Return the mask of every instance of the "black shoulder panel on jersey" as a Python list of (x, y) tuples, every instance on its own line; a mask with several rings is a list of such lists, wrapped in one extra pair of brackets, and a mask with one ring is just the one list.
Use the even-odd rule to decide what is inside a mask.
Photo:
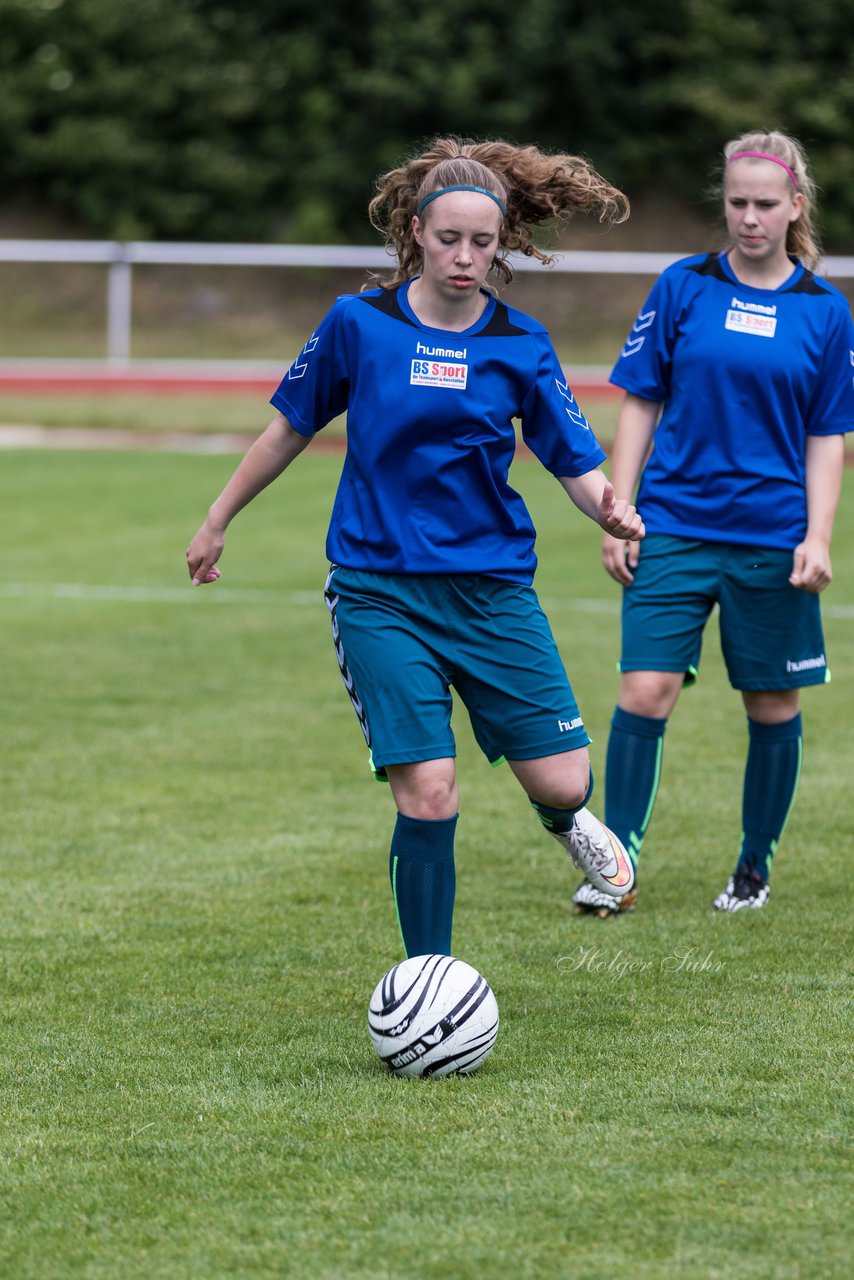
[(365, 294), (356, 295), (357, 299), (392, 317), (413, 327), (417, 327), (404, 312), (398, 303), (398, 288), (392, 289), (382, 289), (378, 297)]
[(690, 265), (686, 269), (703, 276), (711, 276), (728, 284), (732, 284), (732, 282), (723, 269), (720, 263), (718, 253), (714, 252), (710, 252), (705, 257), (702, 262)]
[[(496, 301), (495, 309), (486, 326), (477, 333), (468, 335), (472, 338), (489, 337), (506, 337), (526, 334), (530, 331), (517, 326), (510, 321), (508, 307), (502, 302)], [(366, 294), (356, 295), (357, 299), (392, 317), (413, 327), (418, 328), (398, 304), (398, 290), (384, 290), (377, 297)]]
[(830, 291), (824, 287), (816, 278), (813, 273), (805, 268), (801, 276), (798, 281), (788, 288), (781, 289), (781, 293), (797, 293), (816, 294), (828, 296)]
[(529, 331), (515, 325), (510, 321), (508, 307), (504, 302), (496, 301), (494, 312), (484, 329), (472, 336), (481, 337), (509, 337), (528, 333)]

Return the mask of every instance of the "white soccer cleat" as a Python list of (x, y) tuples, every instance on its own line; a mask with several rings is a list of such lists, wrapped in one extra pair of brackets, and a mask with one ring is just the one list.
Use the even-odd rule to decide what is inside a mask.
[(617, 836), (585, 808), (581, 808), (574, 814), (574, 826), (566, 833), (551, 832), (563, 845), (576, 868), (581, 871), (594, 888), (614, 898), (621, 898), (633, 888), (635, 880), (634, 868), (627, 851)]

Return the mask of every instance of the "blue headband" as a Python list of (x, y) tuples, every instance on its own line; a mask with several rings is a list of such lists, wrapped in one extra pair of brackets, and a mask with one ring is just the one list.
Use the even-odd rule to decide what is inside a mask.
[(504, 202), (492, 192), (482, 187), (468, 184), (458, 184), (442, 188), (425, 197), (417, 206), (417, 213), (420, 215), (425, 207), (432, 201), (445, 194), (457, 191), (469, 191), (484, 195), (493, 200), (501, 211), (502, 217), (507, 213)]

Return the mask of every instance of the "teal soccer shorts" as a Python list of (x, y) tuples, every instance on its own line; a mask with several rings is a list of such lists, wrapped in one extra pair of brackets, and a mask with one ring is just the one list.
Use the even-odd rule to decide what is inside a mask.
[(381, 777), (384, 766), (452, 757), (457, 753), (451, 725), (452, 687), (466, 706), (478, 744), (491, 763), (537, 758), (583, 747), (590, 742), (548, 624), (532, 587), (479, 575), (405, 575), (376, 573), (332, 566), (325, 590), (340, 669), (371, 753), (372, 769)]
[(643, 540), (635, 581), (623, 591), (621, 671), (655, 671), (684, 672), (688, 684), (696, 678), (700, 660), (703, 629), (714, 606), (719, 604), (721, 645), (731, 685), (739, 691), (777, 691), (829, 681), (818, 596), (792, 587), (787, 580), (792, 568), (792, 551), (685, 539), (661, 534), (650, 534)]

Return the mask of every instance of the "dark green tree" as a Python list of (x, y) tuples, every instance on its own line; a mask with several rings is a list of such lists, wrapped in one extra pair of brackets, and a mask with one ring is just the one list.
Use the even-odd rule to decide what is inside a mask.
[(854, 106), (854, 68), (850, 55), (854, 0), (757, 0), (747, 9), (735, 0), (698, 0), (664, 8), (654, 0), (443, 0), (406, 8), (392, 0), (75, 0), (0, 0), (0, 200), (28, 201), (67, 214), (91, 234), (188, 239), (371, 239), (365, 212), (376, 175), (435, 133), (499, 137), (588, 155), (607, 176), (636, 197), (651, 191), (698, 203), (728, 136), (749, 127), (781, 127), (806, 144), (822, 191), (823, 225), (830, 243), (850, 244), (854, 210), (854, 166), (848, 126)]

